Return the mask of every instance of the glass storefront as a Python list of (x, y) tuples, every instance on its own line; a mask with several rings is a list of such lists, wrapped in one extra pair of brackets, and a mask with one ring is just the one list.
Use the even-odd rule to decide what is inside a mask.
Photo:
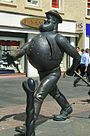
[(19, 66), (20, 62), (19, 61), (15, 62), (15, 65), (12, 65), (8, 66), (8, 64), (6, 60), (5, 59), (7, 55), (7, 54), (11, 54), (20, 47), (20, 41), (5, 40), (0, 40), (0, 67), (1, 73), (8, 73), (6, 72), (10, 73), (11, 71), (11, 73), (20, 72), (19, 70)]
[[(6, 37), (1, 38), (0, 36), (0, 74), (4, 74), (17, 73), (24, 73), (25, 71), (25, 57), (23, 57), (13, 62), (15, 63), (8, 65), (8, 63), (6, 59), (4, 59), (8, 56), (6, 55), (10, 55), (12, 54), (21, 46), (25, 43), (24, 38), (11, 38), (13, 37), (9, 38), (11, 37), (5, 38)], [(2, 39), (4, 40), (1, 40)]]

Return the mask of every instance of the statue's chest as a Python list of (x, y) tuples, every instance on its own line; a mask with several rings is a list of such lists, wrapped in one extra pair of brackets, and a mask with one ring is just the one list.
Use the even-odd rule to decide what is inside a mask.
[(31, 40), (30, 45), (28, 49), (28, 55), (32, 54), (30, 55), (34, 54), (33, 55), (35, 54), (36, 55), (43, 55), (48, 54), (49, 56), (50, 52), (50, 48), (47, 41), (46, 37), (44, 36), (38, 35), (40, 36), (37, 36)]
[(37, 36), (31, 40), (30, 45), (28, 49), (28, 56), (33, 57), (43, 57), (47, 59), (47, 58), (53, 60), (51, 59), (56, 60), (60, 58), (60, 55), (61, 53), (59, 48), (55, 41), (54, 37), (49, 38), (44, 35), (45, 36), (41, 35), (39, 35)]

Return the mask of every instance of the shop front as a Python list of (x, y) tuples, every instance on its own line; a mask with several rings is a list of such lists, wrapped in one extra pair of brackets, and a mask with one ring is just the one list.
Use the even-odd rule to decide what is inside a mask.
[(20, 22), (23, 18), (27, 18), (28, 16), (23, 15), (19, 14), (15, 14), (11, 13), (0, 12), (0, 18), (2, 18), (2, 20), (0, 22), (0, 74), (4, 74), (19, 73), (26, 73), (27, 76), (28, 71), (27, 73), (28, 68), (27, 68), (28, 66), (26, 58), (26, 56), (24, 56), (16, 61), (15, 62), (15, 66), (13, 65), (9, 65), (9, 67), (7, 61), (5, 61), (5, 57), (7, 54), (11, 54), (15, 52), (16, 50), (22, 46), (35, 35), (39, 32), (36, 30), (31, 30), (30, 27), (23, 27)]
[[(12, 65), (8, 67), (7, 63), (3, 61), (3, 56), (8, 53), (10, 54), (14, 52), (20, 47), (24, 45), (25, 42), (30, 41), (33, 37), (39, 33), (39, 31), (34, 29), (33, 30), (29, 27), (26, 27), (28, 28), (22, 26), (21, 23), (20, 23), (23, 18), (27, 18), (28, 16), (23, 15), (19, 14), (7, 13), (0, 12), (0, 18), (2, 18), (2, 20), (0, 22), (0, 69), (8, 69), (8, 68), (12, 70), (11, 72), (15, 72), (13, 73), (19, 72), (18, 69), (13, 66)], [(59, 32), (68, 39), (71, 45), (75, 47), (76, 45), (76, 40), (78, 36), (79, 38), (79, 33), (76, 32), (76, 24), (78, 24), (74, 21), (64, 20), (62, 24), (59, 24), (58, 29)], [(19, 69), (21, 73), (27, 73), (25, 74), (29, 77), (34, 77), (38, 76), (37, 70), (30, 64), (29, 63), (26, 57), (26, 55), (15, 62), (18, 66)], [(61, 64), (61, 70), (64, 71), (72, 64), (72, 58), (65, 54), (64, 58)], [(8, 17), (8, 21), (7, 19)]]

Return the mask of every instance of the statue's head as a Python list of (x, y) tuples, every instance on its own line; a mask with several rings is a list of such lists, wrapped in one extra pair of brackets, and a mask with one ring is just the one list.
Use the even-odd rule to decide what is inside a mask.
[(40, 31), (42, 32), (46, 32), (56, 30), (58, 29), (58, 24), (61, 23), (62, 23), (62, 18), (56, 10), (51, 10), (45, 13), (46, 15), (47, 20), (43, 21), (45, 22), (40, 26)]

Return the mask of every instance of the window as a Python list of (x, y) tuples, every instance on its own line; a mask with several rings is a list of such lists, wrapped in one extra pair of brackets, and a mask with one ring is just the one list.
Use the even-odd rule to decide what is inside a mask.
[(52, 8), (59, 8), (59, 0), (52, 0)]
[[(1, 71), (0, 72), (2, 72), (4, 71), (3, 70), (5, 71), (10, 68), (10, 69), (14, 70), (16, 69), (12, 66), (14, 65), (10, 65), (10, 67), (8, 67), (8, 65), (7, 60), (6, 62), (4, 58), (6, 57), (6, 54), (10, 53), (8, 54), (13, 54), (11, 53), (15, 52), (15, 49), (16, 51), (18, 47), (19, 49), (20, 43), (20, 41), (10, 40), (0, 40), (0, 70), (1, 70), (2, 70), (3, 71)], [(19, 62), (18, 61), (18, 63), (19, 63)]]
[(14, 0), (0, 0), (0, 2), (4, 2), (13, 3)]
[(32, 5), (38, 6), (39, 4), (39, 0), (28, 0), (26, 1)]
[(42, 0), (26, 0), (25, 7), (25, 8), (29, 8), (30, 9), (31, 8), (39, 10), (42, 10)]
[(87, 0), (87, 15), (90, 16), (90, 0)]
[(58, 10), (58, 8), (61, 12), (63, 9), (62, 0), (52, 0), (51, 7)]

